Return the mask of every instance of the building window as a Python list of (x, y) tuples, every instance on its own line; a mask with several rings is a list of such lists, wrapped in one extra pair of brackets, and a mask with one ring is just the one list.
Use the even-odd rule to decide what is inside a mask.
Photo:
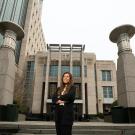
[(85, 64), (84, 69), (84, 77), (87, 77), (87, 66)]
[(76, 97), (74, 98), (78, 99), (81, 99), (81, 94), (82, 96), (81, 91), (81, 83), (74, 83), (74, 84), (76, 87)]
[(56, 92), (57, 88), (57, 83), (55, 82), (51, 82), (49, 83), (48, 94), (48, 98), (51, 99), (52, 98), (52, 94), (53, 96), (55, 92)]
[(17, 64), (18, 64), (20, 56), (21, 44), (23, 42), (19, 41), (16, 41), (15, 56), (15, 60)]
[(58, 66), (56, 65), (51, 65), (50, 68), (50, 76), (55, 77), (58, 75)]
[(81, 77), (81, 70), (80, 66), (73, 66), (73, 77)]
[(109, 70), (102, 70), (102, 81), (111, 81), (111, 71)]
[(103, 86), (103, 92), (104, 98), (113, 98), (112, 86)]
[(32, 99), (33, 86), (32, 88), (33, 84), (34, 78), (34, 61), (28, 61), (27, 64), (27, 70), (25, 80), (25, 86), (24, 84), (25, 91), (24, 92), (27, 104), (28, 105), (29, 104), (30, 106), (30, 102), (27, 100)]
[(61, 69), (61, 73), (63, 76), (63, 73), (68, 72), (70, 72), (70, 67), (68, 66), (62, 65)]
[(46, 74), (46, 65), (44, 65), (43, 71), (43, 75), (45, 78)]

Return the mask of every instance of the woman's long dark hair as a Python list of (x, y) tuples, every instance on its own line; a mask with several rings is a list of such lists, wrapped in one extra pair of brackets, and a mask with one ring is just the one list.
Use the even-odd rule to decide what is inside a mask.
[(59, 86), (57, 93), (58, 91), (58, 95), (60, 95), (63, 90), (65, 86), (65, 84), (63, 81), (63, 78), (65, 74), (69, 74), (70, 80), (68, 84), (66, 84), (67, 85), (66, 90), (64, 93), (65, 94), (69, 92), (70, 88), (73, 84), (73, 77), (71, 73), (69, 72), (65, 72), (62, 76), (61, 81), (61, 83), (60, 88)]

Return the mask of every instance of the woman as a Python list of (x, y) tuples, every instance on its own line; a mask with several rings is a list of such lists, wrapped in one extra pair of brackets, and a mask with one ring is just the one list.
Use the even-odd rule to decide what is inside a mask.
[(73, 103), (75, 99), (75, 91), (76, 89), (74, 85), (73, 84), (73, 79), (71, 73), (67, 72), (65, 72), (62, 77), (62, 81), (61, 85), (57, 90), (52, 99), (53, 104), (55, 104), (55, 123), (57, 135), (71, 135), (72, 133), (73, 117)]

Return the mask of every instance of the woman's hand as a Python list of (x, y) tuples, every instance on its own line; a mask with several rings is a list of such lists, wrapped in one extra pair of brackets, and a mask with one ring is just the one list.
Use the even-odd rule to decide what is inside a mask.
[(55, 103), (58, 104), (63, 104), (65, 102), (61, 100), (59, 100)]

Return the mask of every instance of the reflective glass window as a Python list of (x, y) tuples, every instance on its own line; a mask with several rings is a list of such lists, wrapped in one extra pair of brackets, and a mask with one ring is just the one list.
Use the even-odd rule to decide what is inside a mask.
[(111, 71), (109, 70), (102, 70), (102, 81), (111, 81)]
[(2, 45), (3, 41), (3, 37), (0, 33), (0, 47)]
[(16, 7), (13, 18), (14, 22), (19, 23), (19, 17), (21, 17), (20, 14), (21, 16), (20, 12), (21, 14), (21, 10), (23, 6), (22, 7), (23, 2), (22, 4), (23, 0), (19, 0), (15, 2), (18, 2), (16, 3)]
[(49, 85), (48, 93), (48, 97), (49, 99), (53, 97), (51, 96), (56, 92), (57, 88), (57, 83), (55, 82), (50, 82)]
[(72, 72), (74, 77), (81, 77), (81, 67), (79, 66), (73, 66), (73, 72)]
[(3, 4), (4, 6), (4, 0), (0, 0), (0, 19), (2, 15)]
[(25, 21), (27, 11), (28, 1), (30, 0), (23, 0), (20, 13), (20, 17), (18, 23), (20, 25), (23, 27), (24, 27)]
[(104, 98), (113, 98), (112, 86), (103, 86), (103, 92)]
[(70, 66), (62, 65), (61, 69), (61, 73), (63, 76), (63, 73), (68, 72), (70, 72)]
[(81, 99), (81, 92), (82, 94), (81, 89), (81, 83), (74, 83), (74, 84), (76, 87), (76, 97), (74, 98), (78, 99)]
[(12, 0), (7, 0), (7, 2), (4, 13), (2, 20), (4, 21), (11, 20), (12, 13), (14, 8), (13, 9), (14, 3), (16, 1)]
[(25, 85), (24, 85), (26, 93), (27, 93), (27, 97), (29, 98), (33, 98), (31, 97), (32, 95), (32, 87), (33, 89), (32, 85), (34, 77), (34, 61), (28, 61), (27, 64), (27, 70), (25, 80)]
[(15, 60), (18, 65), (20, 55), (21, 45), (22, 41), (16, 41), (15, 56)]
[(50, 68), (50, 76), (56, 77), (58, 74), (58, 66), (56, 65), (51, 65)]

